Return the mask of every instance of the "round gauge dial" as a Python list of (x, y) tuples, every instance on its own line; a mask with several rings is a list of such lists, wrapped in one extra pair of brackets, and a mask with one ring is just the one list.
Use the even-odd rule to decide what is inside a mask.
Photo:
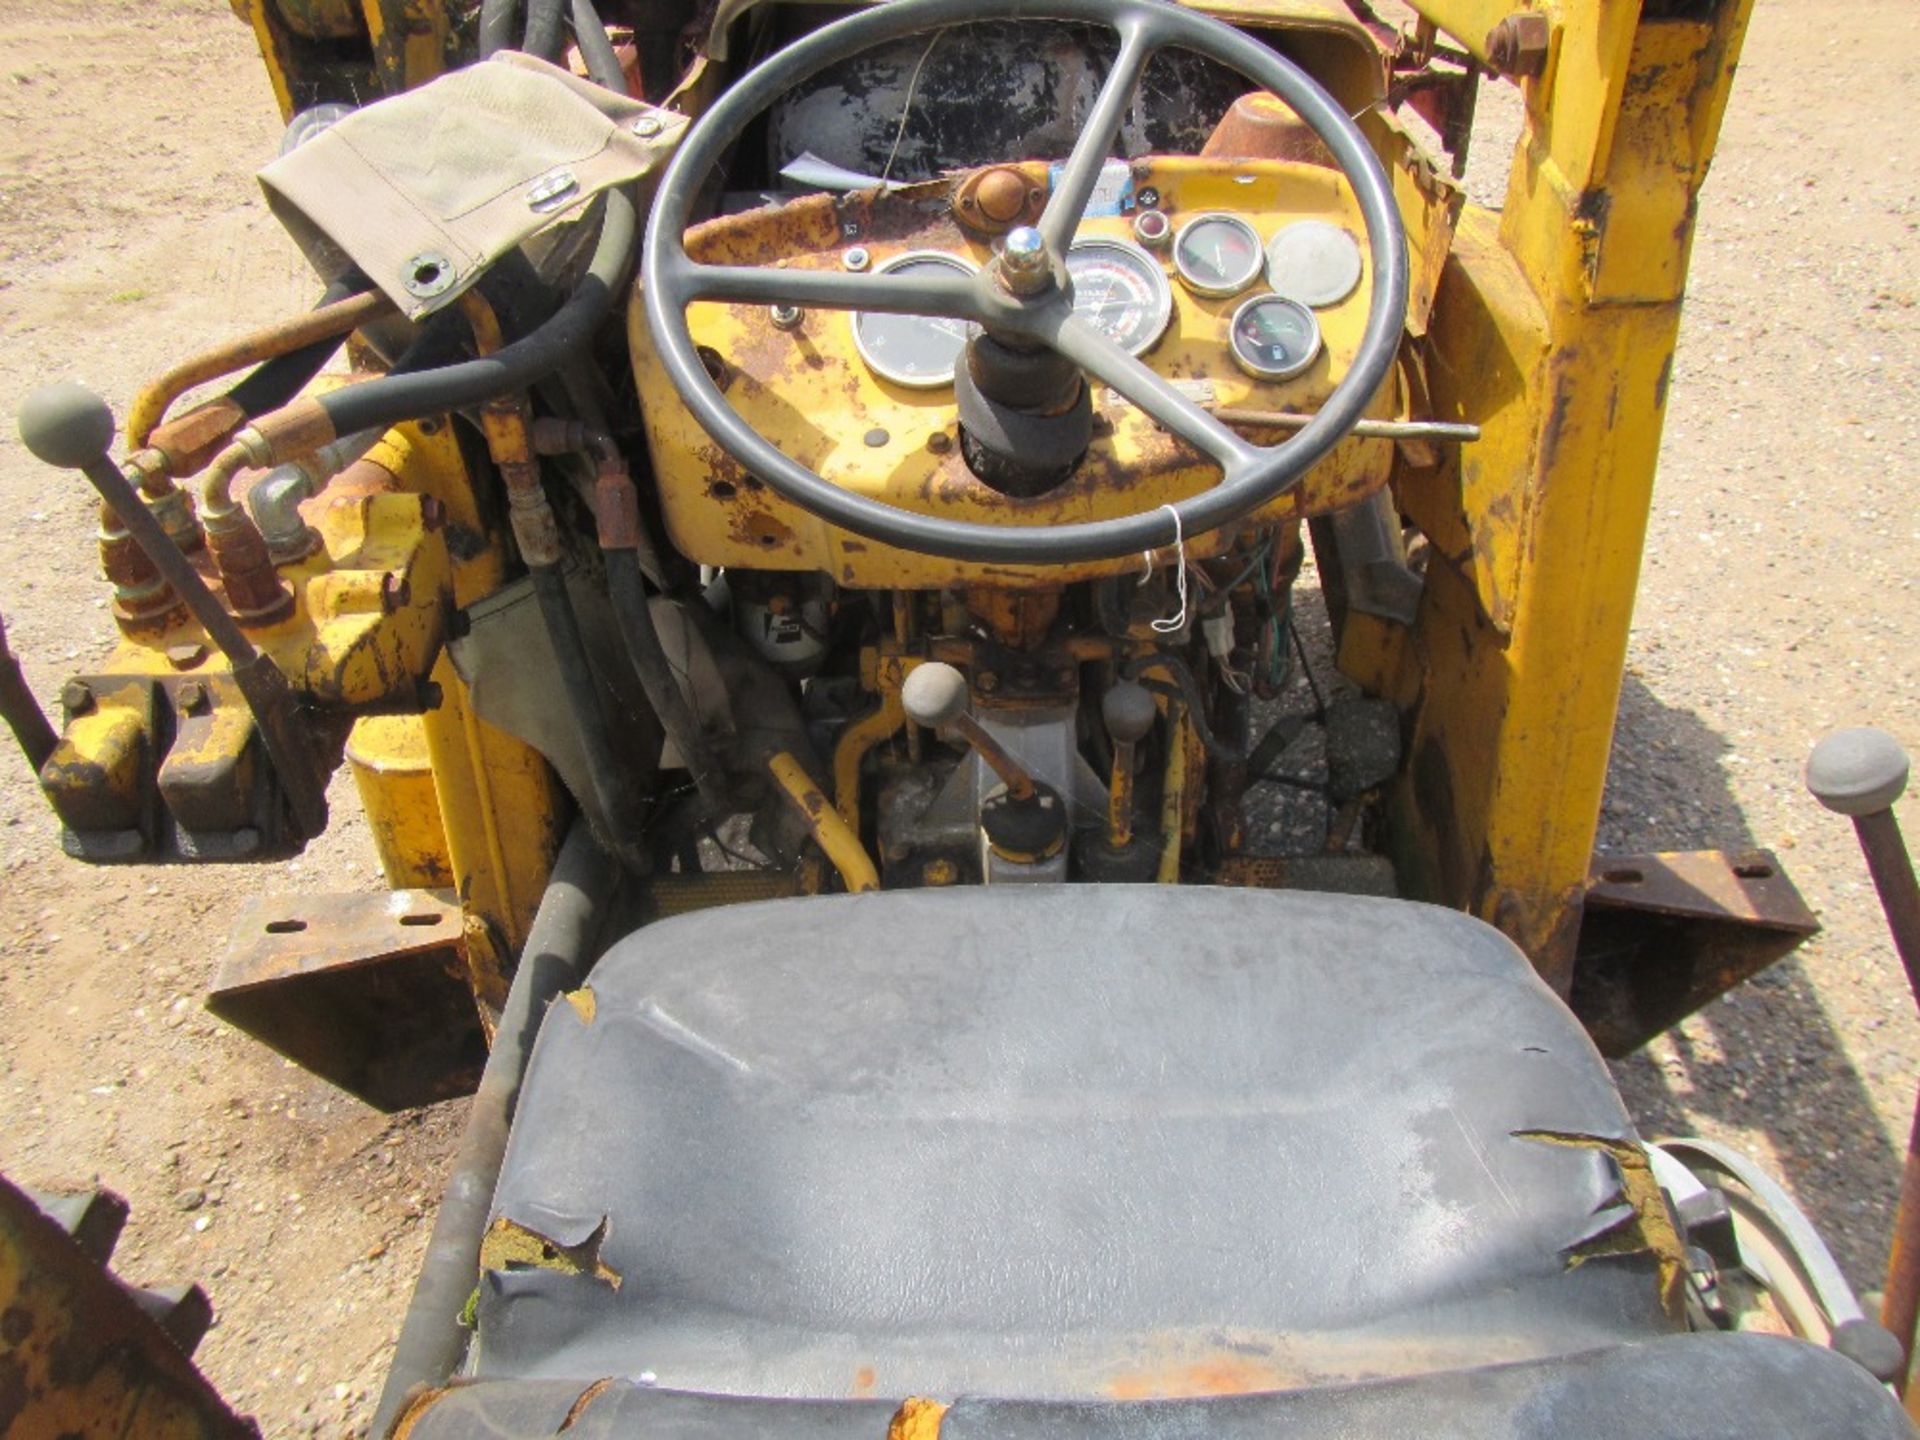
[(1322, 221), (1301, 221), (1280, 230), (1269, 244), (1266, 253), (1267, 282), (1274, 292), (1316, 309), (1336, 304), (1350, 296), (1363, 274), (1363, 258), (1358, 242), (1344, 228)]
[(1077, 241), (1066, 253), (1065, 265), (1073, 287), (1073, 311), (1130, 354), (1138, 356), (1149, 348), (1161, 337), (1171, 317), (1172, 291), (1160, 266), (1142, 249), (1127, 242), (1102, 239)]
[(1176, 271), (1187, 286), (1199, 295), (1211, 297), (1229, 296), (1244, 290), (1259, 278), (1265, 257), (1258, 234), (1245, 219), (1227, 213), (1209, 213), (1192, 218), (1181, 228), (1175, 240), (1172, 253)]
[[(908, 388), (933, 389), (953, 383), (955, 366), (977, 326), (957, 318), (856, 311), (851, 318), (855, 346), (868, 366), (880, 377)], [(912, 251), (895, 256), (875, 268), (876, 274), (976, 273), (974, 267), (962, 258), (935, 251)]]
[(1233, 358), (1245, 371), (1261, 379), (1284, 380), (1302, 373), (1318, 357), (1322, 342), (1319, 326), (1311, 310), (1295, 299), (1270, 294), (1251, 297), (1236, 310), (1231, 325), (1230, 336)]

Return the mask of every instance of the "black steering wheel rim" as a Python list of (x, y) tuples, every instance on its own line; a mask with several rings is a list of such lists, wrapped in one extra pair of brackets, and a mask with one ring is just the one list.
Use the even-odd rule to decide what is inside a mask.
[[(1168, 545), (1242, 520), (1294, 486), (1356, 425), (1392, 370), (1404, 328), (1410, 275), (1405, 233), (1386, 172), (1354, 123), (1326, 91), (1294, 63), (1232, 26), (1160, 0), (890, 0), (824, 27), (771, 57), (741, 78), (687, 131), (659, 182), (640, 262), (645, 313), (659, 358), (678, 395), (713, 440), (776, 493), (827, 523), (899, 549), (961, 561), (1024, 565), (1071, 564), (1109, 560)], [(688, 257), (683, 241), (702, 185), (747, 125), (787, 92), (823, 70), (870, 48), (957, 24), (996, 19), (1048, 19), (1106, 25), (1122, 35), (1122, 52), (1093, 109), (1116, 126), (1148, 57), (1161, 48), (1178, 45), (1227, 66), (1285, 101), (1324, 143), (1353, 190), (1367, 230), (1373, 280), (1368, 317), (1352, 363), (1313, 420), (1279, 445), (1257, 448), (1232, 435), (1139, 362), (1127, 362), (1127, 379), (1156, 393), (1127, 396), (1198, 447), (1223, 470), (1222, 482), (1172, 505), (1116, 518), (1054, 526), (1004, 526), (958, 521), (898, 508), (842, 489), (780, 451), (733, 411), (701, 362), (685, 314), (695, 300), (740, 298), (829, 284), (819, 272), (765, 270), (766, 283), (730, 293), (703, 287), (703, 273), (723, 274)], [(1020, 301), (999, 297), (994, 317), (1076, 358), (1091, 345), (1053, 301), (1027, 312)], [(1064, 201), (1094, 144), (1093, 173), (1106, 160), (1112, 139), (1094, 139), (1101, 123), (1093, 116), (1054, 194)], [(851, 276), (834, 275), (832, 304), (842, 304)], [(1109, 102), (1132, 53), (1132, 75), (1115, 105)], [(1067, 241), (1086, 201), (1082, 192), (1064, 229)], [(908, 308), (865, 300), (859, 308)], [(986, 283), (971, 303), (988, 304)]]

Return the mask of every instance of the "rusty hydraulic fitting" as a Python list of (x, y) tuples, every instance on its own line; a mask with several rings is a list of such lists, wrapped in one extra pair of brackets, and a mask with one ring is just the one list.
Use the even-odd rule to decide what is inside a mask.
[(243, 510), (236, 508), (218, 520), (210, 516), (205, 525), (207, 545), (221, 580), (228, 606), (243, 627), (256, 628), (276, 624), (292, 613), (294, 602), (290, 588), (281, 580), (266, 542)]
[(622, 458), (613, 437), (605, 431), (579, 420), (554, 417), (542, 417), (532, 421), (530, 429), (531, 445), (535, 453), (545, 456), (585, 453), (602, 462), (620, 462)]
[(640, 548), (641, 534), (636, 488), (624, 464), (617, 459), (602, 460), (596, 476), (594, 491), (594, 508), (599, 546), (604, 550), (618, 549), (633, 550)]
[(1488, 34), (1485, 44), (1489, 66), (1498, 74), (1510, 79), (1537, 78), (1545, 71), (1551, 37), (1551, 23), (1546, 15), (1535, 12), (1516, 12), (1499, 22)]
[(524, 394), (510, 394), (482, 404), (480, 416), (489, 451), (508, 494), (510, 523), (523, 561), (530, 566), (555, 566), (564, 558), (557, 525), (542, 485), (540, 468), (532, 441), (529, 408)]
[(98, 547), (103, 575), (113, 586), (112, 612), (117, 625), (128, 637), (137, 638), (163, 631), (185, 617), (182, 602), (112, 508), (103, 502), (99, 511)]

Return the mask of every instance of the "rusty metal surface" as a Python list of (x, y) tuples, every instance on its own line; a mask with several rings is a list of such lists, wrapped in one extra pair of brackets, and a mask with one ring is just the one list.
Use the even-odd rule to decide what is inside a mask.
[(1586, 890), (1570, 1003), (1604, 1053), (1616, 1056), (1629, 1052), (1786, 955), (1819, 930), (1819, 924), (1771, 852), (1701, 851), (1598, 858)]
[(461, 906), (450, 892), (398, 890), (373, 894), (260, 898), (240, 915), (206, 1003), (211, 1012), (368, 1104), (388, 1112), (472, 1093), (486, 1057), (486, 1043), (468, 974)]
[[(229, 1410), (164, 1327), (54, 1217), (44, 1212), (26, 1193), (0, 1177), (0, 1369), (0, 1434), (27, 1440), (43, 1437), (140, 1437), (145, 1440), (236, 1440), (260, 1435), (253, 1422)], [(183, 1304), (205, 1306), (204, 1296), (191, 1286), (179, 1296)]]

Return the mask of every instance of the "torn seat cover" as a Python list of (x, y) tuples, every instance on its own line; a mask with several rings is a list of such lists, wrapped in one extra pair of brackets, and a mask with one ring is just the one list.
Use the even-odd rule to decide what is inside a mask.
[(614, 93), (527, 54), (507, 52), (356, 110), (266, 167), (258, 176), (271, 207), (321, 275), (334, 279), (351, 259), (408, 317), (417, 318), (450, 303), (494, 262), (604, 189), (640, 178), (670, 153), (686, 124), (682, 117)]
[(478, 1306), (478, 1375), (581, 1380), (652, 1372), (661, 1387), (743, 1396), (841, 1398), (921, 1395), (1120, 1400), (1278, 1390), (1568, 1355), (1673, 1332), (1673, 1240), (1657, 1195), (1622, 1173), (1639, 1149), (1605, 1067), (1579, 1025), (1502, 935), (1441, 908), (1349, 896), (1200, 888), (1065, 886), (903, 891), (734, 906), (653, 925), (616, 944), (591, 973), (591, 996), (551, 1007), (530, 1066), (500, 1183)]

